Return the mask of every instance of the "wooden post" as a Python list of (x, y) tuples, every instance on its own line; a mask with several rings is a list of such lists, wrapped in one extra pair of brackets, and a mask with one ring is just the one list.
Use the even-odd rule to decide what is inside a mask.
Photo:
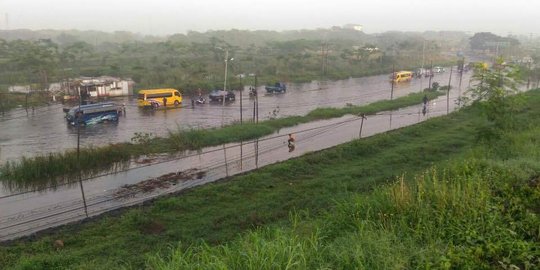
[(259, 145), (259, 139), (257, 139), (255, 145), (255, 164), (257, 169), (258, 169), (258, 165), (259, 153), (259, 149), (258, 151)]
[(359, 133), (359, 138), (361, 138), (362, 134), (363, 125), (365, 118), (366, 120), (365, 114), (362, 114), (361, 117), (361, 123)]
[(240, 146), (240, 171), (244, 170), (243, 169), (243, 141), (241, 141)]
[(228, 164), (226, 150), (225, 144), (223, 144), (223, 148), (225, 163), (226, 175), (228, 178), (229, 174), (228, 169)]

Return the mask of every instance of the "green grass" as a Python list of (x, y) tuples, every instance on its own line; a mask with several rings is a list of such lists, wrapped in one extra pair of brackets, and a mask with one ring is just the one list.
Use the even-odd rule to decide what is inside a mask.
[[(515, 119), (520, 124), (500, 140), (484, 144), (475, 139), (479, 128), (487, 124), (477, 106), (473, 106), (447, 116), (384, 134), (356, 141), (261, 169), (255, 172), (196, 188), (176, 196), (161, 198), (149, 205), (126, 210), (121, 215), (111, 215), (80, 225), (67, 226), (47, 235), (32, 239), (16, 241), (0, 248), (0, 261), (6, 269), (115, 269), (119, 268), (182, 269), (280, 269), (288, 267), (295, 269), (329, 268), (334, 269), (408, 269), (425, 268), (448, 269), (513, 269), (537, 269), (540, 265), (540, 145), (538, 124), (540, 117), (540, 91), (523, 94), (527, 102)], [(56, 251), (52, 243), (61, 238), (66, 246)]]
[[(339, 117), (349, 114), (373, 114), (378, 112), (397, 109), (418, 104), (426, 94), (431, 100), (445, 93), (439, 92), (426, 92), (424, 93), (414, 93), (392, 100), (384, 100), (362, 106), (350, 106), (343, 108), (319, 108), (310, 112), (305, 116), (294, 116), (264, 121), (258, 124), (252, 123), (238, 124), (212, 129), (196, 129), (171, 132), (167, 138), (149, 138), (139, 135), (137, 143), (123, 143), (88, 149), (82, 149), (81, 154), (81, 169), (86, 177), (96, 173), (117, 168), (123, 162), (127, 162), (132, 158), (146, 154), (167, 153), (199, 149), (203, 147), (250, 140), (271, 134), (279, 129), (313, 121)], [(57, 153), (30, 158), (26, 158), (19, 162), (8, 162), (0, 168), (0, 180), (15, 190), (44, 187), (70, 181), (78, 172), (77, 151), (70, 150), (63, 153)]]

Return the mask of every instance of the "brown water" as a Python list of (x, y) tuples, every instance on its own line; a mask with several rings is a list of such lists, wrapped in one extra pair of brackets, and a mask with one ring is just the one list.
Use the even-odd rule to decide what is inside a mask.
[[(86, 127), (81, 130), (81, 146), (97, 146), (110, 143), (130, 141), (135, 132), (145, 132), (163, 136), (171, 130), (214, 127), (240, 120), (240, 107), (239, 92), (236, 91), (237, 100), (224, 106), (220, 104), (210, 104), (198, 105), (192, 108), (188, 97), (183, 108), (153, 111), (137, 109), (136, 98), (120, 98), (112, 100), (126, 104), (126, 116), (120, 118), (118, 123), (101, 124)], [(390, 98), (391, 86), (388, 80), (388, 74), (330, 82), (316, 82), (300, 84), (290, 84), (286, 93), (282, 94), (265, 95), (264, 87), (259, 87), (259, 121), (274, 116), (273, 111), (277, 112), (277, 117), (296, 115), (303, 115), (319, 106), (342, 107), (348, 103), (356, 105), (371, 103), (375, 101)], [(16, 160), (23, 156), (29, 157), (45, 153), (61, 151), (75, 148), (77, 143), (77, 129), (66, 124), (60, 103), (48, 107), (38, 108), (33, 112), (29, 111), (28, 116), (24, 109), (14, 110), (0, 117), (0, 165), (9, 160)], [(395, 86), (394, 97), (400, 97), (427, 87), (427, 79), (416, 79), (409, 83), (402, 83)], [(245, 90), (242, 99), (243, 108), (242, 112), (244, 120), (249, 121), (253, 116), (253, 100)], [(449, 73), (435, 75), (434, 81), (447, 85)], [(464, 90), (468, 84), (470, 74), (464, 74), (463, 86)], [(457, 85), (458, 77), (453, 75), (453, 85)]]
[[(162, 157), (152, 164), (144, 165), (136, 164), (127, 171), (94, 178), (83, 182), (89, 216), (94, 216), (115, 209), (139, 203), (161, 195), (186, 189), (218, 180), (228, 175), (233, 175), (311, 152), (328, 148), (358, 138), (361, 120), (354, 116), (345, 116), (341, 118), (314, 122), (283, 129), (279, 132), (254, 141), (230, 144), (223, 146), (206, 148), (199, 152), (189, 152), (173, 157)], [(0, 190), (0, 241), (27, 235), (44, 229), (86, 218), (79, 183), (48, 190), (16, 194), (7, 190)], [(331, 100), (337, 106), (343, 106), (347, 103), (362, 104), (389, 97), (388, 89), (372, 90), (356, 85), (357, 96), (350, 96), (344, 101), (339, 100), (347, 93), (352, 93), (354, 82), (368, 82), (373, 78), (385, 79), (386, 75), (367, 78), (330, 83), (327, 89), (312, 89), (317, 83), (298, 86), (285, 94), (277, 96), (265, 96), (260, 98), (260, 109), (265, 108), (272, 109), (273, 104), (282, 104), (279, 115), (302, 114), (318, 106), (329, 105)], [(105, 143), (114, 141), (97, 134), (127, 134), (133, 131), (136, 123), (150, 119), (152, 123), (148, 128), (159, 134), (165, 134), (167, 129), (153, 123), (159, 120), (163, 123), (175, 123), (187, 115), (196, 116), (202, 126), (221, 125), (221, 119), (209, 115), (221, 112), (221, 106), (206, 105), (192, 109), (182, 109), (153, 112), (152, 116), (134, 109), (116, 125), (106, 125), (93, 127), (85, 130), (86, 137), (100, 143)], [(446, 97), (442, 97), (430, 103), (430, 111), (427, 116), (422, 116), (420, 105), (372, 116), (365, 120), (362, 129), (362, 138), (422, 121), (430, 117), (446, 114)], [(158, 189), (145, 193), (140, 192), (121, 198), (115, 195), (122, 186), (134, 184), (169, 173), (188, 170), (194, 168), (206, 172), (205, 176), (199, 179), (179, 181), (176, 185)], [(397, 89), (395, 97), (419, 90), (419, 82), (414, 82), (409, 85), (404, 85)], [(286, 143), (288, 133), (294, 133), (296, 137), (296, 150), (289, 153)], [(238, 104), (230, 104), (224, 108), (230, 110), (227, 120), (238, 119)], [(321, 105), (287, 106), (293, 99), (305, 105), (305, 99), (314, 103), (319, 101)], [(457, 86), (451, 93), (450, 110), (454, 108), (454, 101), (458, 95)], [(66, 134), (71, 134), (67, 139), (73, 136), (70, 128), (62, 125)], [(330, 90), (340, 92), (338, 99), (335, 95), (329, 95)], [(45, 144), (42, 149), (58, 149)], [(47, 130), (47, 133), (62, 133), (57, 130)], [(20, 122), (38, 120), (30, 118)], [(41, 140), (39, 136), (33, 136), (34, 140)], [(20, 124), (21, 129), (28, 124)], [(56, 122), (50, 120), (51, 126)], [(130, 132), (129, 125), (133, 125)]]

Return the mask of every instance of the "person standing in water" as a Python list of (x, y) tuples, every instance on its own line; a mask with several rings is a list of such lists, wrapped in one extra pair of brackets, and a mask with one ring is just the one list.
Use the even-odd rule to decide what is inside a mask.
[(293, 136), (293, 134), (288, 134), (289, 137), (287, 141), (288, 143), (289, 152), (290, 152), (294, 151), (295, 147), (295, 140)]

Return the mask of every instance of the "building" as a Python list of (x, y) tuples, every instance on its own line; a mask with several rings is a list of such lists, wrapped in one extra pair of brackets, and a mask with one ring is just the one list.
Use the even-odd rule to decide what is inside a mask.
[(95, 98), (104, 97), (108, 97), (127, 96), (133, 94), (133, 86), (134, 82), (130, 79), (123, 79), (107, 76), (103, 76), (99, 77), (82, 77), (77, 79), (71, 80), (68, 84), (68, 88), (67, 94), (72, 95), (77, 95), (79, 94)]
[(363, 31), (363, 27), (362, 25), (354, 24), (346, 24), (348, 25), (344, 25), (343, 28), (346, 29), (358, 31)]
[(74, 79), (70, 79), (62, 82), (50, 83), (47, 90), (41, 90), (39, 84), (27, 85), (15, 85), (8, 88), (9, 92), (24, 93), (28, 93), (40, 91), (47, 91), (55, 95), (59, 95), (76, 96), (81, 95), (95, 98), (104, 97), (112, 97), (132, 95), (134, 82), (130, 79), (123, 79), (107, 76), (102, 76), (100, 77), (83, 77)]

